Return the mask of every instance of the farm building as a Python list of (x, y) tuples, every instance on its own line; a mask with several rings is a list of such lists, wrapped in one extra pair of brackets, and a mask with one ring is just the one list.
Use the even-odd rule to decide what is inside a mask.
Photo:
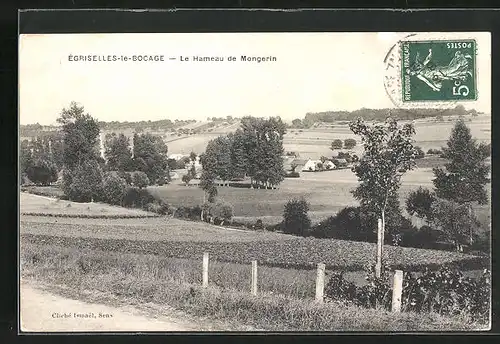
[(309, 159), (303, 166), (302, 169), (303, 173), (305, 171), (318, 171), (320, 170), (320, 166), (322, 166), (322, 162), (319, 160), (313, 160)]
[(295, 169), (296, 171), (300, 171), (307, 162), (307, 160), (299, 159), (288, 159), (284, 161), (284, 170), (287, 171), (293, 171), (292, 166), (296, 166)]
[(336, 168), (336, 166), (332, 161), (328, 160), (326, 160), (323, 164), (323, 168), (326, 170), (332, 170)]
[(170, 178), (171, 180), (175, 180), (179, 179), (179, 174), (176, 172), (170, 172)]

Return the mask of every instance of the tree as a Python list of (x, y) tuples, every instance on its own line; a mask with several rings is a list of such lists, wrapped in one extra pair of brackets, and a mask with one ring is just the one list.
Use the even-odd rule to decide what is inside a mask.
[(334, 140), (331, 144), (331, 145), (330, 149), (333, 150), (338, 149), (342, 149), (343, 144), (342, 140), (338, 139)]
[(415, 151), (412, 138), (416, 131), (412, 124), (406, 124), (400, 127), (394, 119), (389, 118), (382, 124), (367, 125), (361, 118), (349, 124), (351, 131), (355, 134), (360, 136), (364, 149), (364, 153), (360, 160), (353, 166), (352, 171), (357, 175), (359, 184), (352, 193), (355, 198), (360, 201), (361, 205), (370, 209), (378, 215), (381, 221), (381, 233), (378, 242), (378, 251), (376, 270), (376, 275), (380, 276), (382, 265), (382, 252), (385, 228), (386, 208), (391, 197), (397, 197), (397, 192), (401, 183), (401, 177), (405, 172), (414, 168), (415, 164)]
[(21, 142), (20, 149), (20, 154), (19, 158), (20, 164), (20, 174), (26, 173), (27, 169), (31, 166), (33, 165), (33, 156), (31, 150), (30, 143), (28, 140), (24, 140)]
[(308, 202), (303, 198), (299, 198), (290, 200), (285, 204), (283, 218), (284, 218), (283, 223), (284, 231), (287, 233), (304, 236), (311, 226), (311, 221), (308, 216), (309, 206)]
[(231, 162), (232, 178), (244, 178), (247, 170), (248, 162), (247, 153), (245, 149), (245, 136), (241, 129), (238, 129), (234, 134), (232, 133), (228, 135), (231, 142)]
[(86, 161), (91, 160), (96, 160), (99, 155), (99, 128), (98, 121), (85, 112), (83, 106), (79, 106), (76, 102), (71, 102), (69, 109), (64, 108), (61, 112), (60, 116), (56, 121), (62, 125), (64, 148), (63, 160), (65, 167), (71, 170), (78, 168)]
[(217, 176), (216, 174), (217, 162), (217, 157), (216, 152), (217, 148), (217, 144), (215, 140), (211, 140), (207, 145), (205, 152), (200, 156), (200, 161), (202, 165), (202, 172), (200, 180), (200, 186), (205, 192), (208, 197), (208, 202), (213, 202), (218, 192), (216, 187), (214, 181)]
[(292, 122), (293, 127), (297, 128), (301, 128), (302, 126), (302, 120), (300, 119), (294, 119)]
[(189, 173), (184, 175), (183, 175), (181, 179), (183, 183), (185, 183), (186, 186), (188, 186), (190, 181), (191, 181), (192, 178), (191, 177)]
[(113, 171), (131, 171), (133, 166), (132, 165), (132, 153), (129, 144), (129, 138), (122, 133), (118, 135), (115, 133), (105, 135), (104, 149), (105, 148), (104, 154), (108, 170)]
[(167, 157), (168, 149), (165, 143), (161, 137), (147, 133), (139, 135), (134, 133), (133, 142), (134, 143), (133, 150), (133, 157), (136, 170), (145, 172), (149, 179), (151, 184), (157, 184), (160, 179), (170, 181), (169, 169), (167, 161)]
[(220, 136), (215, 139), (216, 150), (215, 148), (216, 164), (215, 173), (224, 183), (232, 178), (233, 174), (231, 163), (231, 143), (230, 139), (226, 136)]
[[(454, 202), (466, 208), (469, 218), (474, 218), (473, 203), (477, 203), (483, 205), (488, 203), (488, 196), (485, 186), (489, 181), (489, 167), (485, 160), (490, 156), (490, 145), (482, 143), (478, 143), (471, 136), (470, 130), (466, 125), (462, 117), (457, 122), (454, 127), (447, 143), (447, 147), (443, 147), (443, 152), (441, 156), (449, 161), (444, 167), (437, 167), (433, 169), (435, 178), (433, 182), (436, 189), (436, 193), (437, 197)], [(469, 242), (472, 246), (475, 237), (472, 225), (469, 230)]]
[(442, 157), (450, 161), (443, 167), (437, 167), (433, 169), (435, 178), (433, 182), (436, 189), (436, 195), (441, 198), (454, 201), (460, 204), (470, 204), (476, 202), (483, 205), (488, 203), (488, 197), (485, 185), (490, 181), (489, 177), (489, 167), (485, 161), (490, 155), (490, 146), (483, 143), (478, 143), (471, 136), (470, 130), (466, 125), (462, 118), (456, 124), (447, 143), (447, 147), (443, 147), (443, 152)]
[(141, 189), (150, 185), (150, 181), (146, 173), (145, 173), (141, 171), (137, 171), (132, 174), (132, 181), (133, 185)]
[(83, 202), (100, 201), (103, 197), (103, 174), (99, 165), (95, 159), (91, 159), (83, 162), (79, 168), (73, 171), (67, 170), (64, 177), (67, 178), (69, 173), (69, 182), (63, 183), (63, 185), (69, 185), (69, 190), (65, 190), (65, 193), (71, 201)]
[(449, 239), (452, 240), (456, 247), (456, 251), (462, 251), (462, 245), (466, 242), (470, 240), (471, 233), (475, 233), (479, 224), (473, 212), (470, 212), (467, 204), (460, 204), (454, 201), (443, 199), (438, 199), (432, 204), (433, 221), (435, 225), (442, 229)]
[(356, 145), (356, 140), (351, 138), (349, 138), (344, 140), (344, 145), (345, 149), (353, 149)]
[(433, 218), (432, 207), (434, 202), (436, 201), (436, 197), (434, 193), (427, 189), (420, 187), (418, 189), (411, 192), (408, 197), (406, 201), (406, 209), (409, 215), (415, 215), (425, 220), (429, 223), (431, 222)]

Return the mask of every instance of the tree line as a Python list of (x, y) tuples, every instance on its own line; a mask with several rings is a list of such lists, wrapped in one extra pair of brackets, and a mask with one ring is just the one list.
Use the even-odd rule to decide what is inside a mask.
[(217, 189), (215, 183), (216, 179), (222, 180), (222, 184), (226, 184), (231, 180), (249, 177), (252, 188), (274, 188), (284, 180), (283, 159), (283, 138), (286, 132), (286, 126), (279, 117), (272, 117), (268, 119), (249, 117), (244, 117), (241, 121), (241, 128), (227, 135), (222, 135), (208, 142), (205, 152), (199, 157), (203, 168), (201, 176), (200, 187), (207, 193), (209, 202), (213, 202), (217, 194)]
[[(123, 134), (106, 134), (104, 141), (104, 159), (100, 152), (100, 131), (99, 122), (85, 111), (83, 107), (72, 101), (69, 107), (62, 110), (60, 116), (57, 120), (60, 125), (59, 131), (51, 137), (38, 137), (31, 140), (25, 140), (21, 143), (20, 160), (21, 174), (27, 176), (32, 182), (42, 185), (48, 185), (57, 180), (58, 173), (62, 172), (62, 189), (66, 197), (70, 200), (84, 202), (95, 200), (106, 200), (118, 205), (125, 195), (127, 185), (133, 185), (139, 188), (154, 184), (161, 185), (170, 181), (169, 169), (167, 159), (168, 149), (162, 138), (148, 133), (140, 134), (135, 133), (133, 137), (133, 149), (130, 148), (129, 138)], [(117, 196), (110, 201), (113, 195)]]
[(425, 108), (417, 109), (412, 109), (412, 111), (408, 111), (403, 109), (372, 109), (364, 108), (353, 111), (330, 111), (311, 113), (307, 113), (303, 119), (296, 118), (292, 122), (292, 127), (297, 128), (309, 128), (315, 123), (321, 122), (330, 123), (337, 121), (352, 121), (360, 118), (366, 121), (385, 121), (389, 112), (391, 118), (398, 120), (413, 120), (431, 117), (438, 117), (442, 119), (445, 116), (466, 116), (468, 115), (477, 116), (478, 112), (474, 109), (470, 110), (466, 110), (463, 105), (458, 105), (452, 109), (430, 109)]

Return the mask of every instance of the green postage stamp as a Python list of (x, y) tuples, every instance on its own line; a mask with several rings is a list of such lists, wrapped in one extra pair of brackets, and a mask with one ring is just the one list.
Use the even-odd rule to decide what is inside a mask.
[(418, 41), (401, 41), (402, 81), (402, 102), (437, 101), (477, 100), (476, 59), (476, 40), (440, 40)]

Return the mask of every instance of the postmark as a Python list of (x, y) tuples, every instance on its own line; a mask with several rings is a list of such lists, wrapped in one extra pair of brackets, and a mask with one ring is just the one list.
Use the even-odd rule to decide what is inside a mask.
[(401, 69), (402, 97), (403, 102), (438, 101), (444, 101), (477, 100), (477, 95), (475, 59), (477, 45), (475, 40), (440, 40), (418, 41), (401, 41), (400, 50), (402, 65)]

